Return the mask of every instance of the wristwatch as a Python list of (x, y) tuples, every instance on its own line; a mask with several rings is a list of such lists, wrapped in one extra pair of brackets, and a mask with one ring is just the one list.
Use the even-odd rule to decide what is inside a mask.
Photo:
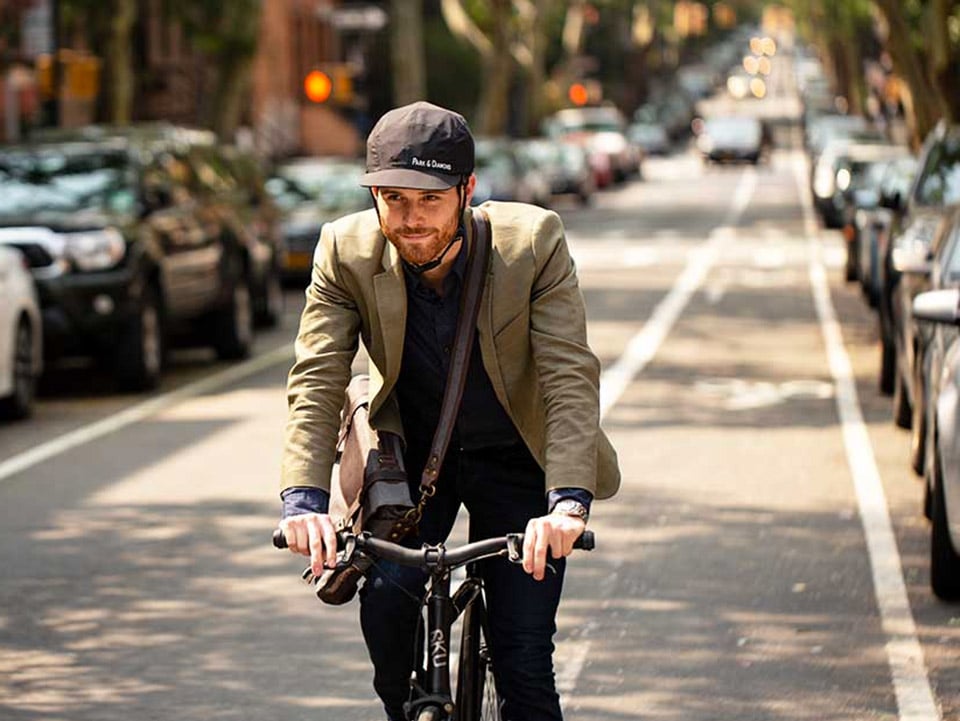
[(551, 512), (555, 514), (560, 514), (580, 518), (586, 523), (589, 518), (589, 512), (585, 505), (578, 501), (570, 498), (566, 498), (559, 501), (555, 504)]

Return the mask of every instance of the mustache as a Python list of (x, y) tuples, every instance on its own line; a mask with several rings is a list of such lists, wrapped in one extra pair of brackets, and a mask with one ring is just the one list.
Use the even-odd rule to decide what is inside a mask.
[(413, 227), (405, 226), (400, 228), (396, 231), (400, 234), (409, 234), (418, 235), (436, 232), (436, 228), (424, 227)]

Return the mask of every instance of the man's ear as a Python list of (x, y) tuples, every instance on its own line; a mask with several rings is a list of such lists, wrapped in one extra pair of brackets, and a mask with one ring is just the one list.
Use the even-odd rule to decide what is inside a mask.
[(468, 206), (471, 204), (472, 197), (475, 190), (477, 180), (475, 174), (471, 174), (468, 179), (465, 189), (465, 205)]

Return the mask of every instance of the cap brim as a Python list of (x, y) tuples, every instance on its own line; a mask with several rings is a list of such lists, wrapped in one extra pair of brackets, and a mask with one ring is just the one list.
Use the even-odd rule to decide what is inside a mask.
[(428, 173), (407, 169), (393, 168), (367, 173), (362, 176), (359, 184), (364, 187), (391, 187), (427, 190), (444, 190), (457, 185), (460, 181), (460, 176), (437, 173)]

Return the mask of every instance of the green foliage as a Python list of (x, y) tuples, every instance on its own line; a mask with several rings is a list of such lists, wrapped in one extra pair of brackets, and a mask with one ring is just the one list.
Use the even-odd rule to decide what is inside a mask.
[(427, 57), (433, 60), (427, 64), (427, 94), (431, 100), (447, 107), (456, 109), (470, 117), (480, 93), (483, 73), (481, 59), (475, 49), (467, 43), (453, 36), (441, 18), (433, 18), (425, 20), (424, 35)]

